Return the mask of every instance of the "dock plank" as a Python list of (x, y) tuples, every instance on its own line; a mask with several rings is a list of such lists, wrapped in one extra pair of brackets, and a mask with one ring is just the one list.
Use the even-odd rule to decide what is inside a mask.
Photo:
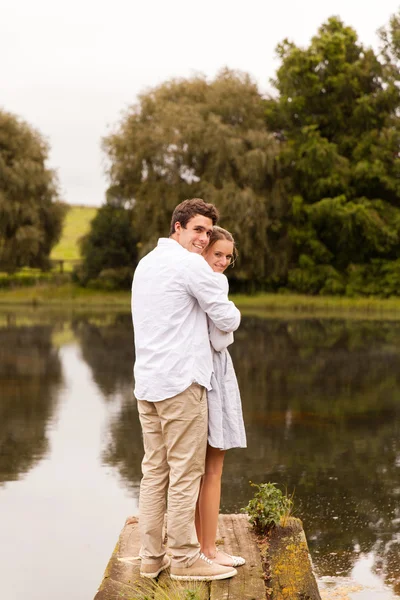
[(129, 519), (122, 530), (118, 541), (107, 566), (103, 580), (95, 596), (94, 600), (108, 600), (127, 597), (134, 598), (135, 585), (140, 579), (140, 561), (139, 557), (140, 543), (138, 521), (135, 517), (135, 519)]
[(95, 600), (114, 600), (118, 599), (120, 600), (127, 599), (132, 600), (137, 597), (137, 590), (136, 586), (127, 585), (121, 582), (108, 578), (104, 580), (100, 588), (95, 597)]
[(211, 582), (210, 600), (265, 600), (265, 587), (264, 578), (260, 555), (255, 536), (248, 521), (247, 515), (241, 514), (233, 514), (231, 515), (220, 515), (218, 526), (218, 538), (223, 541), (223, 549), (230, 554), (243, 556), (246, 560), (246, 564), (237, 569), (238, 573), (233, 579)]
[[(223, 549), (229, 553), (243, 556), (246, 560), (246, 565), (238, 568), (238, 573), (234, 578), (220, 581), (214, 581), (208, 584), (192, 582), (181, 582), (171, 581), (165, 572), (160, 575), (159, 581), (164, 585), (176, 589), (178, 585), (185, 589), (201, 589), (202, 600), (265, 600), (265, 587), (260, 556), (255, 537), (251, 529), (246, 515), (220, 515), (218, 536), (223, 542)], [(140, 546), (138, 520), (132, 517), (125, 524), (105, 572), (103, 580), (93, 600), (111, 600), (126, 598), (130, 600), (134, 598), (143, 597), (140, 591), (145, 583), (140, 576), (140, 563), (139, 554)], [(150, 592), (147, 597), (154, 595)]]

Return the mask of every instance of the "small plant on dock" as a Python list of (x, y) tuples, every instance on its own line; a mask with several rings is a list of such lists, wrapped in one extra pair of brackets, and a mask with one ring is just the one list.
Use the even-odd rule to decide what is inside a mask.
[(285, 494), (277, 487), (275, 483), (269, 483), (255, 484), (250, 482), (251, 486), (257, 488), (254, 498), (251, 499), (246, 507), (242, 511), (248, 514), (250, 522), (258, 533), (262, 533), (267, 529), (275, 525), (284, 525), (286, 520), (291, 514), (293, 507), (293, 495), (289, 496)]
[[(208, 592), (208, 588), (206, 584), (202, 582), (192, 582), (188, 581), (182, 582), (172, 580), (168, 578), (160, 580), (143, 579), (136, 583), (134, 600), (205, 600), (209, 597)], [(133, 600), (133, 596), (128, 599)]]

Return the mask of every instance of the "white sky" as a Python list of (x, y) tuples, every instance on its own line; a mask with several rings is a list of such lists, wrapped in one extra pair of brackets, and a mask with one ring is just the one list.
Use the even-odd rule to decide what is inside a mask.
[(305, 45), (329, 16), (338, 15), (358, 32), (360, 40), (367, 45), (377, 46), (376, 32), (400, 6), (400, 0), (245, 0), (200, 0), (193, 2), (177, 0), (70, 0), (0, 0), (0, 108), (15, 113), (40, 130), (51, 144), (50, 165), (58, 171), (63, 199), (72, 204), (100, 205), (103, 201), (107, 183), (103, 174), (104, 160), (100, 148), (100, 140), (120, 120), (122, 110), (135, 102), (138, 93), (172, 77), (186, 77), (200, 72), (211, 78), (224, 66), (249, 72), (256, 80), (262, 91), (266, 91), (278, 65), (274, 51), (277, 44), (286, 37), (301, 45)]

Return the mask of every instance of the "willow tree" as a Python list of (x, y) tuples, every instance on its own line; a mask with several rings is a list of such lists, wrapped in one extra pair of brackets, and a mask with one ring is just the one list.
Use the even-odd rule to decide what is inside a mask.
[(292, 205), (290, 233), (293, 250), (293, 269), (289, 274), (289, 283), (303, 291), (344, 291), (347, 277), (355, 265), (367, 264), (375, 260), (393, 260), (400, 257), (400, 146), (398, 66), (395, 61), (399, 40), (398, 20), (392, 20), (390, 28), (381, 31), (382, 51), (380, 56), (360, 43), (354, 30), (344, 25), (338, 18), (332, 17), (322, 26), (307, 48), (300, 48), (286, 40), (277, 48), (281, 63), (274, 81), (278, 96), (266, 101), (266, 122), (269, 127), (287, 140), (281, 159), (290, 178)]
[(235, 271), (239, 277), (262, 280), (268, 275), (278, 274), (284, 268), (285, 253), (279, 249), (284, 246), (285, 235), (283, 221), (286, 211), (285, 198), (277, 172), (278, 141), (266, 131), (262, 99), (256, 85), (247, 74), (224, 70), (210, 83), (203, 77), (169, 81), (141, 95), (138, 103), (127, 111), (117, 130), (102, 142), (108, 157), (110, 185), (108, 192), (109, 201), (133, 206), (140, 228), (143, 253), (154, 244), (158, 236), (168, 234), (170, 217), (176, 204), (186, 198), (199, 197), (216, 204), (221, 214), (221, 225), (231, 230), (237, 239), (240, 257), (239, 269)]
[(46, 267), (51, 249), (58, 240), (61, 232), (65, 208), (59, 201), (55, 173), (46, 166), (49, 148), (43, 137), (33, 128), (12, 114), (0, 110), (0, 269), (11, 271), (23, 266)]
[(383, 62), (386, 72), (386, 76), (399, 83), (400, 78), (400, 9), (394, 14), (392, 15), (387, 26), (382, 27), (378, 32), (381, 44), (380, 52), (381, 54), (381, 62)]

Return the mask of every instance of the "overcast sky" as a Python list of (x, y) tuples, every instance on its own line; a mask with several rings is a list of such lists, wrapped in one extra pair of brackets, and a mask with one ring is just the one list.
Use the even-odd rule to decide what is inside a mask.
[(269, 78), (274, 75), (277, 65), (274, 49), (285, 36), (300, 45), (305, 45), (329, 16), (338, 15), (348, 24), (355, 28), (364, 44), (377, 47), (376, 31), (400, 7), (400, 0), (305, 0), (200, 0), (193, 2), (178, 0), (76, 0), (65, 2), (54, 0), (0, 0), (0, 108), (15, 113), (40, 130), (51, 144), (50, 165), (58, 171), (63, 199), (72, 204), (100, 205), (103, 201), (107, 183), (103, 173), (104, 161), (100, 148), (100, 139), (120, 121), (122, 111), (135, 102), (138, 93), (172, 77), (187, 77), (200, 72), (211, 78), (224, 66), (245, 71), (253, 76), (263, 91), (267, 91)]

